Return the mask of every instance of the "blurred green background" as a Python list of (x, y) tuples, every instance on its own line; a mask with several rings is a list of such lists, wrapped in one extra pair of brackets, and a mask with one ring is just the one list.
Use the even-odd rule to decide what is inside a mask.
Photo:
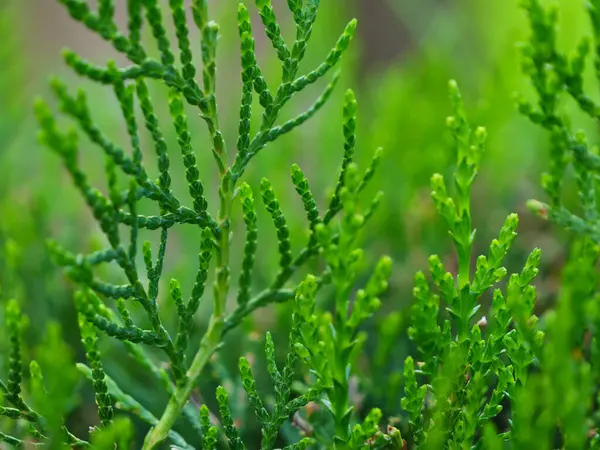
[[(544, 250), (539, 308), (551, 303), (556, 287), (556, 273), (563, 260), (569, 239), (527, 212), (524, 201), (541, 195), (538, 181), (547, 161), (547, 138), (514, 109), (513, 92), (530, 92), (522, 73), (517, 43), (528, 36), (525, 16), (514, 0), (323, 0), (303, 69), (307, 71), (321, 61), (349, 19), (359, 18), (359, 35), (342, 61), (342, 79), (327, 106), (305, 126), (266, 149), (251, 166), (246, 179), (255, 187), (262, 176), (270, 178), (281, 199), (297, 250), (307, 235), (303, 210), (289, 179), (289, 167), (296, 161), (306, 172), (320, 205), (324, 206), (342, 157), (341, 107), (344, 89), (354, 88), (359, 102), (358, 162), (368, 163), (375, 148), (384, 147), (384, 160), (367, 196), (380, 189), (385, 192), (385, 201), (363, 236), (369, 265), (383, 254), (390, 254), (395, 262), (391, 285), (380, 314), (369, 323), (367, 349), (357, 370), (360, 402), (366, 408), (377, 404), (389, 415), (398, 415), (401, 394), (400, 367), (411, 346), (404, 335), (414, 273), (425, 268), (429, 253), (442, 254), (451, 271), (454, 263), (450, 239), (443, 230), (429, 198), (429, 177), (435, 172), (449, 173), (455, 154), (444, 123), (450, 107), (447, 97), (447, 79), (459, 81), (472, 122), (486, 126), (490, 136), (487, 154), (474, 191), (474, 223), (478, 230), (477, 250), (485, 249), (511, 211), (521, 216), (520, 235), (508, 262), (508, 270), (518, 270), (534, 245)], [(27, 335), (27, 356), (43, 355), (47, 340), (59, 327), (68, 346), (60, 348), (65, 360), (83, 360), (72, 300), (73, 288), (50, 260), (45, 248), (45, 238), (55, 239), (72, 251), (85, 252), (104, 245), (103, 237), (56, 156), (36, 143), (36, 125), (32, 116), (32, 100), (39, 95), (50, 98), (46, 82), (53, 73), (88, 91), (94, 117), (109, 136), (124, 145), (127, 139), (116, 101), (109, 89), (75, 77), (62, 63), (60, 48), (67, 46), (99, 65), (112, 58), (124, 63), (105, 42), (70, 19), (62, 6), (53, 0), (0, 0), (0, 252), (0, 302), (17, 296), (30, 319)], [(288, 305), (279, 305), (260, 311), (226, 341), (226, 351), (211, 364), (212, 375), (203, 378), (198, 390), (210, 405), (216, 384), (225, 377), (231, 390), (240, 393), (235, 368), (239, 355), (254, 352), (260, 358), (264, 332), (270, 329), (283, 352), (287, 342)], [(218, 96), (222, 124), (229, 148), (235, 147), (240, 91), (237, 30), (235, 25), (236, 1), (214, 0), (210, 4), (213, 17), (221, 26)], [(152, 382), (115, 341), (101, 339), (107, 371), (127, 391), (158, 415), (167, 396)], [(191, 287), (198, 231), (183, 227), (169, 246), (164, 283), (172, 276)], [(261, 211), (259, 234), (261, 254), (257, 261), (256, 286), (265, 286), (274, 274), (277, 248), (272, 241), (273, 229), (265, 213)], [(581, 1), (561, 0), (562, 45), (570, 49), (589, 28)], [(202, 120), (190, 112), (190, 124), (204, 182), (214, 206), (214, 167)], [(74, 432), (84, 435), (96, 419), (90, 385), (81, 379), (73, 387), (83, 401), (70, 411), (70, 423)], [(103, 157), (99, 149), (82, 140), (82, 165), (103, 189)], [(258, 55), (268, 80), (277, 81), (279, 65), (257, 22)], [(325, 84), (321, 83), (294, 99), (283, 114), (289, 118), (310, 104)], [(169, 125), (165, 92), (156, 84), (153, 93), (164, 130), (174, 145), (174, 131)], [(257, 433), (242, 394), (236, 406), (245, 434)], [(181, 163), (173, 156), (174, 190), (187, 199)], [(292, 40), (291, 20), (282, 1), (276, 2), (285, 36)], [(125, 2), (117, 1), (117, 21), (125, 27)], [(197, 316), (197, 335), (203, 330), (208, 314), (204, 311)], [(105, 268), (105, 278), (118, 277), (114, 267)], [(165, 303), (163, 316), (173, 317)], [(595, 130), (582, 117), (581, 126)], [(144, 157), (152, 161), (152, 150)], [(142, 239), (156, 239), (149, 233)]]

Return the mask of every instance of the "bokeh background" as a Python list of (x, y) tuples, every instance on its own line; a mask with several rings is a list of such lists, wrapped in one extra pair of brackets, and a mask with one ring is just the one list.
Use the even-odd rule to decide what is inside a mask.
[[(352, 86), (359, 102), (358, 161), (366, 164), (377, 146), (385, 149), (382, 165), (366, 197), (381, 189), (386, 193), (382, 206), (362, 237), (369, 267), (382, 253), (391, 255), (396, 265), (381, 313), (369, 323), (365, 354), (357, 370), (360, 383), (356, 401), (365, 409), (378, 404), (389, 416), (400, 415), (401, 381), (399, 375), (404, 357), (412, 350), (405, 334), (414, 273), (425, 268), (429, 253), (442, 254), (450, 269), (454, 265), (451, 243), (429, 197), (429, 177), (435, 172), (450, 173), (455, 156), (451, 139), (444, 126), (450, 110), (446, 83), (451, 77), (459, 82), (472, 123), (488, 127), (489, 143), (474, 193), (474, 223), (478, 231), (476, 252), (484, 252), (510, 211), (521, 216), (520, 234), (507, 262), (509, 270), (517, 271), (534, 245), (544, 250), (539, 305), (541, 310), (553, 300), (558, 272), (570, 239), (531, 215), (525, 208), (526, 199), (541, 196), (538, 179), (547, 164), (547, 138), (515, 110), (513, 92), (531, 92), (521, 71), (518, 43), (528, 37), (525, 15), (514, 0), (323, 0), (303, 71), (320, 63), (349, 19), (359, 18), (359, 33), (342, 62), (342, 79), (328, 105), (307, 124), (262, 152), (246, 175), (254, 187), (263, 175), (271, 179), (281, 199), (297, 250), (306, 236), (304, 213), (289, 178), (289, 167), (296, 161), (305, 170), (321, 206), (326, 204), (342, 157), (341, 110), (343, 91)], [(51, 341), (65, 363), (65, 374), (71, 374), (68, 360), (83, 360), (72, 300), (73, 288), (53, 264), (46, 250), (45, 240), (52, 237), (72, 251), (87, 252), (105, 245), (102, 235), (55, 155), (36, 143), (36, 125), (31, 110), (35, 96), (51, 99), (47, 85), (50, 75), (57, 75), (88, 92), (94, 117), (109, 136), (125, 145), (127, 139), (116, 101), (110, 89), (73, 76), (61, 61), (60, 48), (68, 47), (100, 65), (113, 58), (124, 63), (103, 40), (71, 20), (56, 0), (0, 0), (0, 303), (16, 296), (31, 320), (26, 332), (27, 357), (42, 357)], [(270, 329), (283, 352), (287, 343), (288, 305), (276, 305), (260, 311), (226, 341), (226, 351), (213, 361), (208, 375), (202, 379), (195, 401), (211, 403), (215, 386), (224, 379), (235, 395), (241, 392), (234, 367), (240, 354), (255, 353), (260, 361), (264, 332)], [(235, 0), (212, 0), (211, 12), (222, 28), (218, 53), (219, 83), (217, 91), (223, 128), (230, 148), (235, 146), (240, 89)], [(158, 415), (167, 396), (126, 354), (117, 342), (101, 339), (107, 372), (127, 391)], [(189, 287), (195, 271), (197, 231), (182, 229), (169, 246), (164, 283), (173, 276)], [(72, 373), (73, 405), (68, 415), (71, 428), (82, 436), (97, 421), (90, 384)], [(561, 46), (571, 49), (589, 29), (582, 1), (561, 0)], [(261, 210), (256, 286), (265, 286), (274, 274), (277, 251), (268, 217)], [(208, 195), (214, 199), (215, 170), (201, 119), (190, 113), (195, 146)], [(82, 140), (82, 164), (99, 187), (103, 188), (103, 157), (99, 149)], [(277, 81), (279, 65), (256, 20), (259, 59), (269, 80)], [(309, 105), (323, 87), (322, 83), (297, 96), (283, 115), (289, 118)], [(153, 93), (164, 130), (174, 145), (174, 132), (169, 126), (165, 92), (157, 85)], [(235, 412), (246, 435), (257, 437), (257, 430), (241, 394)], [(293, 38), (291, 19), (282, 0), (275, 2), (286, 38)], [(185, 199), (183, 168), (176, 162), (173, 169), (174, 188)], [(117, 1), (117, 22), (126, 25), (125, 1)], [(203, 331), (208, 314), (205, 308), (197, 317), (196, 335)], [(102, 276), (118, 279), (118, 270), (108, 266)], [(595, 132), (592, 125), (576, 114), (581, 126)], [(169, 317), (171, 305), (164, 304), (163, 315)], [(59, 334), (67, 345), (56, 343)], [(148, 35), (148, 47), (155, 48)]]

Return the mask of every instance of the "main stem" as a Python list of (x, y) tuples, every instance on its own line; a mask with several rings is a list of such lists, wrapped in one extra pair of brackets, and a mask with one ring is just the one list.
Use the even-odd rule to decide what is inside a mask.
[(470, 186), (468, 181), (464, 180), (459, 177), (457, 181), (461, 188), (458, 193), (458, 213), (461, 221), (465, 221), (467, 223), (461, 223), (460, 226), (461, 231), (456, 249), (457, 249), (458, 265), (458, 288), (461, 289), (470, 282), (470, 264), (472, 248), (471, 237), (472, 230), (471, 227), (471, 218), (470, 207), (471, 199)]
[[(335, 356), (336, 361), (335, 374), (336, 381), (330, 391), (333, 398), (330, 398), (335, 415), (334, 419), (335, 425), (335, 436), (341, 440), (336, 442), (334, 439), (336, 449), (343, 450), (348, 448), (349, 430), (349, 421), (346, 415), (349, 407), (349, 389), (348, 380), (346, 376), (346, 371), (349, 361), (339, 354)], [(337, 347), (344, 349), (340, 353), (345, 351), (348, 341), (347, 336), (342, 336), (340, 340), (343, 346)], [(342, 329), (341, 334), (346, 334)]]
[(221, 232), (218, 244), (216, 276), (214, 287), (214, 303), (208, 329), (202, 339), (198, 350), (187, 372), (183, 383), (178, 386), (172, 396), (162, 416), (156, 426), (152, 428), (146, 437), (142, 449), (149, 450), (157, 448), (167, 437), (190, 397), (197, 380), (212, 354), (216, 351), (220, 344), (224, 326), (225, 307), (229, 289), (229, 278), (230, 210), (231, 212), (233, 184), (228, 171), (223, 174), (221, 181), (220, 197), (221, 203), (219, 215), (219, 224)]
[(459, 337), (459, 342), (467, 338), (470, 329), (469, 316), (472, 307), (470, 293), (468, 303), (464, 305), (465, 300), (461, 291), (469, 285), (471, 276), (471, 262), (472, 244), (471, 240), (472, 234), (471, 224), (470, 203), (471, 199), (470, 190), (470, 186), (468, 182), (464, 181), (463, 191), (459, 190), (459, 212), (462, 222), (460, 225), (462, 231), (456, 247), (458, 260), (458, 285), (460, 302)]
[(466, 246), (458, 249), (458, 282), (459, 290), (461, 289), (470, 282), (470, 267), (471, 245)]

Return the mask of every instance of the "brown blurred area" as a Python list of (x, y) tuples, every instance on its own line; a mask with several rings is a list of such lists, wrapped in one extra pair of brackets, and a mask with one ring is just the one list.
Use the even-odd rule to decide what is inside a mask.
[[(74, 23), (69, 17), (64, 8), (57, 0), (19, 0), (24, 2), (26, 12), (22, 18), (24, 27), (32, 32), (25, 34), (24, 47), (28, 53), (35, 56), (37, 64), (57, 62), (56, 56), (62, 47), (68, 44), (71, 49), (91, 57), (113, 53), (109, 45), (79, 24)], [(400, 57), (412, 47), (411, 37), (408, 29), (392, 6), (392, 2), (406, 0), (323, 0), (339, 2), (345, 13), (349, 9), (353, 10), (361, 25), (359, 29), (362, 52), (361, 70), (367, 72), (380, 69)], [(126, 28), (126, 0), (116, 1), (116, 19), (119, 24)], [(428, 14), (427, 8), (436, 7), (443, 3), (443, 0), (427, 1), (427, 6), (423, 12), (423, 16), (433, 16), (433, 10)], [(208, 3), (220, 6), (233, 0), (213, 0)], [(272, 2), (282, 10), (284, 0), (276, 0)], [(90, 4), (94, 9), (96, 1), (90, 0)], [(408, 0), (407, 3), (417, 3), (413, 0)]]

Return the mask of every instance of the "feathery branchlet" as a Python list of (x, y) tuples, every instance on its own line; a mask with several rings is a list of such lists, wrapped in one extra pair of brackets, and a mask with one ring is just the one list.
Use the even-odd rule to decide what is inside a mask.
[[(38, 99), (34, 110), (40, 126), (40, 141), (58, 155), (105, 236), (108, 248), (88, 254), (76, 254), (51, 241), (48, 247), (53, 257), (79, 289), (76, 300), (82, 337), (90, 367), (79, 366), (92, 382), (103, 428), (96, 440), (109, 436), (122, 425), (112, 417), (116, 408), (135, 413), (153, 427), (144, 440), (143, 449), (157, 449), (167, 438), (184, 448), (191, 447), (172, 429), (181, 414), (202, 435), (205, 448), (216, 448), (218, 434), (216, 425), (210, 423), (207, 407), (193, 414), (189, 401), (197, 381), (226, 334), (256, 309), (297, 296), (293, 275), (322, 249), (328, 263), (335, 259), (336, 241), (355, 241), (343, 233), (356, 233), (362, 226), (344, 227), (340, 236), (331, 227), (329, 239), (317, 240), (322, 219), (308, 181), (297, 165), (292, 166), (292, 182), (307, 212), (309, 239), (297, 255), (291, 245), (290, 229), (270, 182), (265, 177), (259, 186), (262, 200), (274, 223), (280, 257), (278, 271), (262, 291), (254, 293), (253, 269), (258, 245), (258, 215), (252, 188), (241, 180), (250, 162), (263, 149), (312, 118), (330, 98), (339, 78), (336, 73), (309, 109), (289, 119), (280, 120), (280, 112), (300, 91), (324, 77), (337, 65), (355, 33), (357, 21), (351, 20), (320, 66), (305, 74), (299, 74), (317, 15), (319, 0), (286, 2), (297, 32), (293, 43), (287, 44), (270, 0), (256, 0), (256, 9), (281, 65), (282, 77), (278, 86), (269, 86), (256, 59), (254, 34), (247, 5), (237, 5), (237, 31), (240, 41), (242, 95), (235, 155), (229, 156), (220, 123), (217, 96), (217, 48), (221, 29), (211, 18), (207, 0), (192, 0), (190, 9), (184, 0), (169, 0), (167, 8), (159, 0), (126, 0), (126, 30), (121, 31), (115, 19), (115, 3), (111, 0), (100, 0), (94, 11), (85, 0), (60, 0), (73, 19), (101, 37), (129, 61), (130, 66), (120, 67), (112, 60), (102, 67), (67, 49), (63, 52), (64, 61), (80, 76), (112, 88), (118, 102), (128, 138), (126, 147), (113, 142), (96, 124), (94, 110), (83, 91), (72, 92), (70, 86), (55, 78), (51, 85), (61, 112), (72, 120), (80, 131), (62, 129), (47, 103)], [(282, 370), (278, 370), (272, 341), (267, 337), (267, 366), (271, 374), (277, 401), (273, 409), (259, 397), (248, 360), (239, 360), (242, 383), (262, 425), (264, 448), (273, 448), (284, 422), (311, 401), (317, 401), (331, 377), (325, 376), (298, 397), (291, 398), (303, 316), (296, 312), (288, 353)], [(102, 334), (123, 342), (132, 357), (151, 372), (171, 398), (158, 419), (125, 393), (104, 371), (97, 346)], [(185, 224), (196, 228), (199, 245), (198, 267), (191, 291), (174, 279), (164, 286), (163, 273), (167, 271), (171, 228)], [(210, 206), (200, 174), (198, 152), (192, 141), (193, 115), (186, 112), (189, 105), (206, 124), (219, 180), (211, 191), (218, 193), (219, 204)], [(78, 133), (82, 133), (106, 157), (107, 192), (93, 187), (80, 162)], [(362, 178), (355, 176), (350, 190), (337, 187), (334, 207), (328, 210), (325, 222), (332, 222), (340, 211), (354, 218), (357, 196), (372, 178), (380, 156), (378, 152)], [(379, 265), (367, 287), (358, 293), (352, 327), (374, 311), (389, 272)], [(343, 183), (355, 151), (356, 104), (349, 92), (344, 107), (344, 146), (342, 170), (338, 183)], [(159, 105), (151, 95), (152, 82), (159, 82), (169, 88), (168, 107), (180, 151), (172, 148), (166, 137), (167, 125), (159, 123)], [(216, 395), (223, 426), (232, 448), (244, 448), (223, 388), (219, 388)], [(195, 325), (210, 277), (213, 281), (212, 304), (208, 325), (198, 343), (192, 340)], [(243, 250), (232, 249), (232, 211), (239, 200), (246, 230)], [(173, 189), (173, 159), (178, 152), (182, 157), (189, 198), (178, 198)], [(239, 254), (241, 261), (236, 305), (229, 309), (232, 259)], [(100, 278), (98, 267), (115, 262), (126, 281), (115, 282)], [(333, 264), (315, 279), (315, 290), (343, 275)], [(177, 316), (177, 333), (169, 331), (161, 303), (170, 302)], [(166, 358), (169, 369), (159, 368), (145, 352), (144, 347), (160, 349)], [(140, 242), (140, 230), (160, 230), (157, 249), (152, 242)], [(8, 385), (18, 395), (17, 351)], [(142, 37), (146, 27), (159, 54), (156, 60)], [(140, 202), (157, 207), (155, 215), (142, 215)], [(285, 448), (307, 448), (312, 441), (304, 439)], [(194, 42), (190, 23), (198, 28), (200, 43)], [(258, 129), (252, 130), (253, 116), (263, 117)], [(143, 145), (143, 127), (151, 139), (150, 146)], [(364, 217), (369, 218), (379, 200), (378, 195)], [(157, 167), (147, 164), (155, 158)]]

